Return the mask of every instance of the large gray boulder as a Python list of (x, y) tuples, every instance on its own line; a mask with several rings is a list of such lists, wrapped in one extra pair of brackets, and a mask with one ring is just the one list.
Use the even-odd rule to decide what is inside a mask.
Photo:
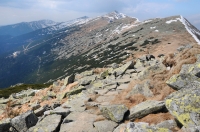
[(121, 105), (121, 104), (119, 105), (108, 105), (100, 106), (100, 110), (102, 114), (102, 115), (111, 120), (118, 123), (122, 121), (124, 118), (125, 113), (129, 110), (128, 109), (125, 105)]
[(170, 79), (166, 81), (167, 85), (168, 85), (174, 89), (176, 90), (185, 89), (196, 88), (200, 87), (200, 78), (197, 77), (191, 74), (185, 74), (181, 73), (179, 74), (173, 75)]
[(98, 131), (99, 132), (113, 132), (114, 128), (115, 128), (119, 125), (118, 124), (112, 121), (104, 120), (102, 121), (94, 122), (95, 129), (96, 127)]
[(200, 121), (199, 117), (200, 113), (200, 109), (199, 108), (200, 104), (199, 99), (200, 101), (200, 91), (199, 86), (198, 88), (182, 89), (169, 95), (166, 99), (165, 103), (166, 107), (172, 115), (176, 118), (186, 127), (193, 127), (200, 126)]
[(165, 106), (164, 102), (162, 101), (157, 101), (150, 100), (143, 102), (131, 108), (130, 111), (129, 119), (132, 120), (134, 120), (138, 118), (141, 118), (147, 115), (160, 110), (164, 108)]
[(61, 122), (61, 115), (53, 114), (51, 115), (49, 115), (45, 117), (42, 121), (38, 122), (35, 126), (30, 128), (29, 131), (30, 132), (53, 132), (58, 131), (59, 127), (59, 125)]
[(18, 116), (13, 118), (11, 121), (12, 128), (13, 126), (17, 131), (22, 132), (27, 132), (28, 129), (33, 126), (36, 125), (36, 124), (38, 120), (37, 116), (32, 112), (34, 111), (27, 111), (27, 112), (22, 114)]

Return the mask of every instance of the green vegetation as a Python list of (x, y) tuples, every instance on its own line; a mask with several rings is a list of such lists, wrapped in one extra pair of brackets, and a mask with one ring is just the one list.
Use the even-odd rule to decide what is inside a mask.
[(45, 88), (50, 86), (50, 84), (22, 84), (22, 85), (11, 87), (3, 89), (0, 90), (0, 98), (5, 97), (3, 98), (8, 98), (11, 94), (21, 92), (19, 91), (30, 89), (30, 88), (33, 89), (40, 89)]

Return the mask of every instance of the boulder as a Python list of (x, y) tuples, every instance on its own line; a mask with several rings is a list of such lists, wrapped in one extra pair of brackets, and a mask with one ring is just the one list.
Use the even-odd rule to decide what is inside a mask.
[(119, 67), (119, 65), (115, 63), (114, 63), (110, 66), (114, 69), (115, 69)]
[(93, 76), (86, 76), (82, 78), (78, 81), (80, 85), (84, 86), (88, 85), (92, 82), (95, 81), (97, 76), (95, 75), (91, 75)]
[(147, 123), (143, 122), (133, 123), (134, 122), (131, 122), (127, 123), (127, 124), (125, 128), (124, 132), (172, 132), (172, 131), (166, 128), (161, 128), (153, 126), (151, 126)]
[(61, 107), (58, 107), (52, 110), (50, 110), (50, 113), (52, 114), (63, 115), (61, 116), (65, 117), (70, 114), (70, 113), (69, 109)]
[(49, 115), (44, 118), (44, 119), (39, 122), (33, 127), (32, 127), (28, 130), (31, 132), (53, 132), (58, 131), (60, 123), (61, 123), (61, 115), (51, 114), (53, 115)]
[(112, 72), (114, 73), (116, 77), (120, 75), (124, 74), (127, 69), (135, 67), (134, 66), (134, 65), (132, 61), (130, 61), (128, 62), (122, 66), (118, 68), (117, 68)]
[(89, 70), (91, 71), (85, 71), (79, 74), (83, 77), (88, 76), (92, 76), (94, 74), (93, 70)]
[(84, 132), (82, 131), (89, 132), (98, 132), (96, 128), (94, 128), (93, 123), (97, 120), (99, 116), (85, 112), (73, 112), (71, 113), (64, 119), (60, 129), (60, 132)]
[(11, 119), (9, 118), (5, 119), (0, 121), (0, 132), (9, 132), (9, 128), (11, 127), (11, 122), (10, 124)]
[(86, 90), (87, 89), (83, 86), (79, 86), (78, 88), (75, 88), (66, 93), (67, 98), (68, 97), (72, 95), (78, 94), (82, 92), (82, 90)]
[(143, 80), (147, 78), (148, 78), (149, 75), (161, 72), (167, 69), (166, 68), (162, 63), (157, 63), (153, 65), (147, 67), (138, 74), (138, 78), (141, 80)]
[(163, 121), (157, 124), (156, 127), (163, 128), (173, 129), (173, 128), (177, 127), (177, 125), (176, 121), (172, 120), (166, 120), (164, 121)]
[(98, 131), (99, 132), (113, 132), (114, 128), (115, 128), (119, 125), (118, 124), (112, 121), (104, 120), (102, 121), (94, 122), (95, 129), (96, 127)]
[(129, 110), (128, 109), (125, 105), (107, 105), (103, 106), (100, 106), (100, 110), (103, 116), (107, 118), (112, 120), (113, 121), (118, 123), (122, 121), (124, 118), (125, 113)]
[(135, 106), (130, 109), (130, 114), (128, 118), (131, 120), (134, 120), (138, 118), (141, 118), (145, 116), (154, 112), (156, 112), (164, 108), (165, 106), (164, 102), (162, 101), (158, 101), (148, 100), (146, 101), (141, 103)]
[(200, 126), (200, 121), (199, 117), (200, 113), (200, 107), (199, 109), (200, 104), (199, 99), (200, 101), (200, 93), (199, 86), (198, 88), (182, 89), (169, 95), (166, 99), (165, 103), (167, 108), (172, 115), (176, 118), (186, 127), (191, 127)]
[(27, 111), (27, 112), (22, 114), (18, 116), (13, 118), (11, 121), (12, 128), (13, 126), (17, 131), (21, 132), (25, 132), (31, 127), (35, 125), (36, 125), (36, 124), (38, 120), (37, 116), (32, 112), (34, 111)]
[(100, 79), (105, 79), (108, 75), (108, 70), (105, 71), (100, 74)]
[(75, 76), (73, 73), (72, 75), (68, 76), (64, 79), (64, 86), (68, 86), (67, 85), (74, 82)]
[(42, 116), (47, 109), (48, 109), (48, 105), (46, 105), (44, 106), (39, 108), (35, 110), (34, 111), (35, 115), (38, 116)]
[(132, 89), (127, 95), (126, 98), (128, 98), (136, 94), (141, 94), (147, 97), (152, 97), (153, 95), (152, 91), (149, 89), (151, 88), (150, 84), (150, 80), (145, 81), (144, 83), (140, 84), (136, 84)]
[(180, 73), (182, 74), (177, 74), (172, 76), (170, 79), (166, 81), (167, 85), (168, 85), (174, 89), (177, 90), (183, 89), (198, 88), (200, 85), (200, 79), (197, 77), (191, 74), (186, 74)]

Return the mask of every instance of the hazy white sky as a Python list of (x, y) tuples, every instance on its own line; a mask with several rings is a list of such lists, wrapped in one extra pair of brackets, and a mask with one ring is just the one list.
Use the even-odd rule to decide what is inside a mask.
[(158, 17), (164, 17), (176, 15), (181, 15), (188, 19), (191, 23), (200, 29), (200, 7), (199, 9), (200, 1), (198, 0), (0, 0), (0, 25), (4, 25), (22, 22), (35, 21), (35, 20), (48, 19), (53, 20), (57, 22), (71, 20), (79, 17), (86, 16), (93, 17), (105, 14), (116, 10), (120, 12), (130, 16), (139, 18), (141, 20)]

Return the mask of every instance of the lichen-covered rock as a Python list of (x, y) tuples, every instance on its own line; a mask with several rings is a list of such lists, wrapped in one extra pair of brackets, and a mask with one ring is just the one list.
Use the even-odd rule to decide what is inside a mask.
[(11, 119), (9, 118), (7, 119), (3, 119), (5, 120), (0, 121), (0, 132), (9, 132), (9, 128), (11, 127), (11, 122), (10, 124)]
[(196, 88), (200, 87), (200, 79), (197, 77), (191, 74), (186, 74), (180, 73), (182, 74), (177, 74), (172, 76), (169, 80), (166, 81), (167, 85), (168, 85), (174, 89), (177, 90), (179, 90), (183, 88), (185, 89)]
[(115, 69), (113, 72), (115, 75), (116, 76), (118, 76), (124, 74), (127, 69), (129, 68), (133, 68), (134, 66), (133, 62), (131, 61), (128, 62), (124, 65), (120, 67)]
[(58, 127), (61, 121), (61, 115), (51, 114), (53, 115), (49, 115), (45, 117), (42, 121), (38, 122), (35, 126), (30, 128), (29, 131), (32, 132), (54, 132), (58, 130), (59, 129)]
[(82, 86), (78, 86), (80, 87), (73, 89), (66, 93), (66, 96), (69, 96), (81, 93), (82, 90), (86, 90), (86, 88)]
[(35, 125), (36, 125), (36, 124), (38, 120), (37, 116), (32, 112), (34, 111), (27, 111), (27, 112), (22, 114), (18, 116), (13, 118), (11, 121), (12, 128), (13, 126), (17, 131), (21, 132), (25, 132), (31, 127)]
[(105, 71), (100, 74), (100, 79), (105, 79), (108, 75), (108, 70)]
[(198, 88), (193, 88), (189, 89), (183, 89), (178, 91), (171, 94), (167, 97), (165, 102), (166, 106), (170, 113), (174, 116), (186, 127), (191, 127), (200, 125), (200, 117), (199, 119), (200, 111), (200, 101), (199, 103), (200, 97), (200, 89)]
[(84, 86), (88, 85), (92, 82), (96, 80), (97, 76), (95, 75), (91, 75), (93, 76), (86, 76), (82, 78), (78, 81), (80, 85)]
[(104, 120), (103, 121), (99, 121), (95, 122), (94, 123), (95, 128), (97, 128), (98, 132), (113, 132), (114, 128), (115, 128), (119, 125), (118, 124), (112, 121)]
[(100, 110), (103, 115), (104, 116), (109, 119), (110, 119), (115, 122), (117, 122), (117, 123), (122, 121), (124, 118), (125, 113), (129, 110), (128, 109), (125, 105), (103, 105), (105, 106), (100, 106)]
[(166, 67), (161, 63), (158, 63), (147, 67), (138, 74), (138, 78), (141, 80), (143, 80), (149, 77), (150, 74), (153, 74), (164, 71), (165, 69), (166, 71)]
[(149, 114), (160, 110), (164, 108), (165, 106), (164, 102), (162, 101), (157, 101), (149, 100), (144, 102), (143, 102), (131, 108), (130, 111), (129, 119), (134, 120), (137, 118), (141, 118)]
[(73, 73), (72, 75), (68, 76), (64, 79), (64, 86), (68, 85), (69, 84), (74, 82), (75, 76)]
[(148, 123), (140, 122), (137, 123), (129, 122), (126, 126), (123, 131), (126, 132), (172, 132), (172, 131), (166, 128), (161, 128), (153, 126), (149, 126), (149, 125)]

